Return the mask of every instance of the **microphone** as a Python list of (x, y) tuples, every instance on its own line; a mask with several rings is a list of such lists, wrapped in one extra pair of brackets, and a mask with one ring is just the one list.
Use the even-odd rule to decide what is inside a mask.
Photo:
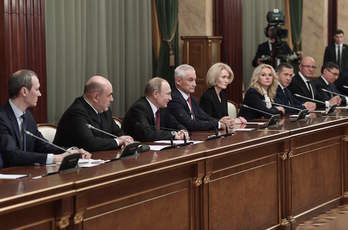
[(273, 114), (259, 109), (252, 107), (249, 106), (244, 104), (241, 104), (241, 106), (251, 110), (253, 110), (261, 113), (264, 114), (268, 115), (272, 117), (273, 116), (278, 116), (278, 117), (281, 115), (277, 114)]
[(321, 88), (322, 91), (336, 95), (343, 97), (347, 97), (348, 96), (339, 93), (327, 90), (323, 88)]
[(95, 127), (92, 125), (87, 123), (86, 126), (90, 129), (92, 129), (107, 135), (114, 138), (118, 138), (119, 137), (115, 135), (100, 129)]
[(51, 143), (45, 139), (35, 135), (29, 131), (28, 130), (24, 130), (25, 134), (26, 134), (30, 136), (34, 137), (34, 138), (39, 140), (56, 148), (65, 152), (68, 151), (68, 150), (64, 148), (53, 143)]
[(304, 99), (318, 103), (326, 105), (325, 102), (311, 98), (306, 97), (295, 93), (294, 96)]
[(327, 107), (326, 108), (326, 103), (322, 101), (306, 97), (298, 94), (294, 94), (295, 96), (308, 100), (312, 101), (317, 103), (324, 104), (326, 109), (325, 108), (325, 113), (326, 115), (332, 112), (334, 112), (334, 111), (336, 107), (336, 105), (331, 106)]
[(280, 115), (278, 114), (274, 114), (255, 108), (254, 108), (244, 104), (241, 104), (241, 106), (245, 107), (245, 108), (259, 112), (270, 116), (269, 120), (261, 127), (259, 128), (264, 128), (274, 125), (278, 122)]
[(280, 106), (291, 109), (299, 111), (298, 115), (297, 113), (297, 119), (296, 117), (295, 121), (298, 120), (305, 119), (307, 114), (310, 112), (306, 109), (301, 109), (291, 106), (281, 104), (277, 103), (273, 102), (275, 103), (272, 103), (273, 105)]

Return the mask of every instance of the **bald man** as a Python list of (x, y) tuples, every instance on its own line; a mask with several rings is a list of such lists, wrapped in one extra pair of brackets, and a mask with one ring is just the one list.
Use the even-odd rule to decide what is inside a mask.
[[(310, 81), (314, 76), (314, 74), (316, 67), (314, 58), (310, 57), (311, 56), (307, 56), (302, 59), (300, 64), (299, 67), (299, 71), (293, 78), (288, 88), (292, 93), (293, 94), (297, 94), (310, 98), (314, 99), (315, 97), (315, 93), (313, 87), (310, 83)], [(307, 100), (302, 98), (296, 98), (299, 100), (303, 103), (304, 103), (309, 100)]]
[[(112, 117), (112, 113), (109, 107), (113, 101), (112, 86), (108, 80), (102, 76), (97, 75), (90, 78), (85, 85), (83, 96), (76, 98), (72, 105), (65, 111), (58, 124), (56, 136), (53, 143), (64, 146), (74, 146), (83, 148), (89, 151), (98, 151), (115, 149), (126, 145), (133, 142), (133, 138), (129, 136), (125, 136), (119, 127), (115, 123)], [(88, 124), (117, 136), (117, 138), (114, 138), (102, 133), (87, 127)]]

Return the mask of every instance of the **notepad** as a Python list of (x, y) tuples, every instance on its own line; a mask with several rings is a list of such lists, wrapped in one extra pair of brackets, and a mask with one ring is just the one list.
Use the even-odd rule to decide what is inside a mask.
[[(160, 141), (155, 141), (155, 143), (167, 144), (171, 144), (171, 141), (169, 140), (158, 140)], [(184, 144), (184, 140), (173, 140), (173, 144), (177, 145), (180, 144)], [(194, 144), (202, 143), (201, 142), (203, 141), (198, 141), (188, 140), (190, 141), (186, 141)]]
[(160, 151), (165, 148), (171, 146), (169, 145), (148, 145), (150, 146), (150, 150), (155, 151)]
[(83, 168), (94, 167), (104, 163), (107, 162), (107, 161), (99, 159), (79, 159), (78, 164), (79, 167)]
[(0, 179), (17, 179), (22, 178), (28, 176), (25, 174), (0, 174)]

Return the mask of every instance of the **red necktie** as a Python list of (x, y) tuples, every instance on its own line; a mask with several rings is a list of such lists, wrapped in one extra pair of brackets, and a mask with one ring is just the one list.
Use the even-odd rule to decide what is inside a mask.
[(189, 104), (189, 108), (191, 112), (191, 118), (194, 119), (194, 115), (192, 107), (191, 99), (190, 95), (187, 100)]
[(159, 109), (158, 109), (155, 114), (156, 118), (156, 122), (155, 120), (156, 124), (156, 129), (159, 130), (160, 130), (160, 113)]

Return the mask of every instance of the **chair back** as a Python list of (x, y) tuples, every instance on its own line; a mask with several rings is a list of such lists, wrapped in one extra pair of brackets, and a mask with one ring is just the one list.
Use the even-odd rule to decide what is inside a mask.
[(232, 118), (236, 118), (237, 116), (237, 108), (232, 102), (228, 101), (227, 103), (227, 107), (228, 115)]
[(56, 126), (54, 124), (50, 124), (44, 123), (46, 124), (38, 124), (38, 129), (41, 133), (45, 139), (46, 139), (51, 143), (53, 142), (56, 132)]
[(120, 130), (122, 127), (122, 119), (116, 116), (113, 116), (113, 119), (117, 126), (119, 126)]

